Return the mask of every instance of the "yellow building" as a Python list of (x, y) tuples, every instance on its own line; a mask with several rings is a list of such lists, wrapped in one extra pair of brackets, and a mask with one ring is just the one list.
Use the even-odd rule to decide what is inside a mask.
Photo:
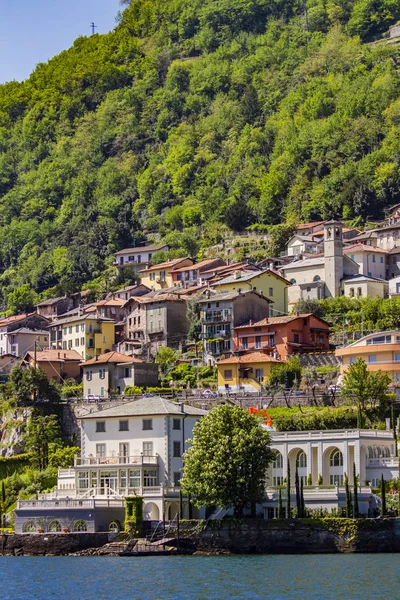
[(177, 259), (169, 260), (166, 262), (155, 265), (140, 271), (141, 279), (141, 284), (146, 286), (153, 290), (158, 290), (171, 288), (174, 285), (172, 273), (174, 270), (193, 265), (193, 260), (189, 258), (179, 258)]
[(88, 314), (84, 314), (54, 321), (49, 327), (51, 335), (51, 348), (69, 350), (74, 349), (81, 355), (84, 360), (88, 360), (97, 355), (104, 354), (111, 351), (115, 341), (115, 324), (111, 319), (107, 319)]
[(281, 363), (283, 362), (261, 352), (254, 352), (241, 356), (233, 356), (217, 363), (218, 375), (218, 388), (220, 392), (230, 391), (233, 392), (253, 392), (261, 390), (261, 385), (267, 384), (271, 370), (272, 365)]
[(231, 275), (213, 284), (218, 293), (226, 292), (230, 293), (255, 289), (259, 293), (261, 293), (275, 303), (270, 308), (271, 316), (277, 316), (288, 313), (288, 297), (287, 290), (291, 283), (276, 273), (268, 269), (265, 271), (246, 271), (238, 270)]
[(339, 348), (334, 352), (341, 360), (341, 373), (345, 372), (358, 358), (362, 358), (367, 364), (369, 370), (374, 371), (380, 370), (388, 373), (391, 377), (394, 384), (400, 384), (400, 331), (385, 331), (383, 332), (377, 332), (365, 336), (359, 340), (343, 348)]

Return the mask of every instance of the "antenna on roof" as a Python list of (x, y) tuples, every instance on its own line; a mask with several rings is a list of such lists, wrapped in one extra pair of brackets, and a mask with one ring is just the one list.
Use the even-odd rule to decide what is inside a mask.
[(92, 36), (95, 32), (95, 28), (97, 28), (97, 27), (94, 22), (91, 22), (90, 27), (92, 31)]

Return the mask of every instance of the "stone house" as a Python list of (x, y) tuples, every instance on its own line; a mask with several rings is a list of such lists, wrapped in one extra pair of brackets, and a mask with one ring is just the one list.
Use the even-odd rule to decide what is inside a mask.
[(169, 247), (165, 244), (152, 244), (154, 245), (142, 246), (124, 249), (117, 252), (116, 251), (114, 264), (117, 268), (117, 273), (123, 272), (127, 268), (131, 269), (132, 271), (137, 272), (144, 268), (147, 268), (150, 264), (153, 255), (159, 251), (168, 251)]
[[(7, 354), (11, 354), (15, 356), (20, 356), (33, 347), (36, 340), (38, 347), (48, 347), (49, 341), (47, 327), (49, 323), (49, 319), (35, 313), (6, 317), (0, 320), (0, 356)], [(35, 330), (38, 333), (28, 333)]]
[(136, 358), (124, 355), (118, 352), (110, 352), (105, 354), (97, 356), (87, 361), (82, 363), (84, 391), (84, 396), (94, 395), (107, 398), (112, 394), (113, 390), (117, 394), (123, 394), (125, 387), (130, 386), (149, 387), (154, 387), (158, 386), (158, 365), (154, 363), (146, 363)]
[(209, 291), (204, 298), (199, 301), (201, 325), (201, 331), (203, 350), (203, 359), (206, 364), (212, 365), (218, 359), (229, 357), (234, 352), (234, 327), (246, 323), (251, 320), (258, 321), (269, 316), (271, 300), (254, 290), (244, 292), (222, 293), (212, 295)]

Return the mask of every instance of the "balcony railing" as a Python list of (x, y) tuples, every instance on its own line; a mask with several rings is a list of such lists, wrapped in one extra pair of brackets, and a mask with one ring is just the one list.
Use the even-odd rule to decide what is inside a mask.
[(398, 467), (399, 465), (399, 457), (391, 456), (392, 457), (387, 457), (373, 458), (367, 459), (367, 467), (373, 467), (378, 466), (380, 467), (384, 466), (389, 467)]
[(100, 465), (98, 466), (111, 465), (115, 466), (122, 465), (158, 465), (158, 455), (152, 456), (141, 455), (137, 456), (129, 456), (113, 455), (115, 456), (103, 457), (96, 457), (92, 456), (84, 457), (75, 457), (75, 466), (93, 466)]

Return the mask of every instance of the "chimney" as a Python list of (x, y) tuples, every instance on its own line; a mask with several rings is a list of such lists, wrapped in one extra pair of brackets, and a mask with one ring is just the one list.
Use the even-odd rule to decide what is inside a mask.
[(96, 361), (98, 361), (98, 355), (96, 355), (95, 358)]
[(263, 296), (263, 290), (260, 290), (259, 292), (260, 296)]
[(249, 325), (253, 325), (253, 320), (251, 319), (250, 318)]
[(241, 277), (241, 272), (239, 271), (235, 271), (234, 274), (234, 279), (240, 279)]

